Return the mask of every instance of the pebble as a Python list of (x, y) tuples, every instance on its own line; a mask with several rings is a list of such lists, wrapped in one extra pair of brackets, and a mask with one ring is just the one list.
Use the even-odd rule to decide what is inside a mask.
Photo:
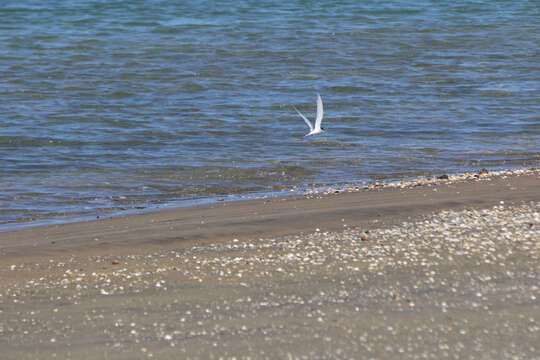
[(404, 189), (422, 186), (432, 186), (437, 184), (441, 180), (445, 180), (445, 184), (450, 184), (469, 181), (486, 181), (498, 178), (502, 178), (510, 176), (529, 175), (535, 175), (540, 176), (540, 169), (535, 168), (506, 170), (493, 170), (489, 171), (485, 168), (475, 172), (468, 172), (457, 174), (444, 174), (437, 177), (423, 177), (393, 181), (383, 182), (371, 182), (360, 185), (356, 184), (346, 184), (339, 187), (335, 186), (327, 187), (319, 187), (309, 188), (304, 191), (304, 195), (309, 198), (319, 195), (329, 195), (338, 194), (346, 192), (354, 192), (379, 190), (383, 188), (397, 188)]

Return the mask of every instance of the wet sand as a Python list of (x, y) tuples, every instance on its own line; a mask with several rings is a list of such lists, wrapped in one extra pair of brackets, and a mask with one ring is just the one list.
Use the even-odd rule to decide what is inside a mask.
[(358, 189), (333, 190), (329, 193), (218, 204), (101, 220), (0, 233), (0, 345), (5, 359), (72, 359), (203, 358), (459, 358), (538, 358), (540, 329), (540, 174), (537, 170), (484, 174)]

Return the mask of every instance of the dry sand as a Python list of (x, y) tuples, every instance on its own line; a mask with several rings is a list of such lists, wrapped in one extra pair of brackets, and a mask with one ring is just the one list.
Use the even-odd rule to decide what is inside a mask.
[(146, 214), (0, 233), (0, 345), (3, 359), (66, 359), (291, 358), (371, 358), (540, 359), (540, 171), (533, 170), (454, 176), (447, 180), (427, 180), (397, 183), (363, 189), (333, 189), (330, 196), (311, 191), (309, 195), (218, 204)]

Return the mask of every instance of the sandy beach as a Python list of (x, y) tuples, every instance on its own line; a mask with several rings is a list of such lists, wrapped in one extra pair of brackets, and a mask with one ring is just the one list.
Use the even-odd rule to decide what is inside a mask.
[(287, 197), (230, 202), (0, 233), (0, 345), (3, 359), (221, 359), (393, 359), (448, 358), (459, 359), (540, 359), (540, 170), (529, 170), (488, 172), (366, 186), (362, 188), (336, 188)]

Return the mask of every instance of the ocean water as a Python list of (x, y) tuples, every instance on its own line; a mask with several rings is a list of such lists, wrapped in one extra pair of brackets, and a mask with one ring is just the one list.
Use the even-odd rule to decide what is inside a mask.
[[(0, 11), (0, 231), (23, 226), (116, 214), (126, 211), (161, 208), (197, 202), (270, 194), (337, 183), (352, 183), (491, 168), (527, 167), (540, 165), (540, 4), (536, 1), (235, 1), (231, 2), (152, 0), (3, 0)], [(309, 118), (314, 118), (316, 93), (321, 93), (325, 106), (326, 135), (304, 138), (307, 127), (291, 106), (296, 106)]]

